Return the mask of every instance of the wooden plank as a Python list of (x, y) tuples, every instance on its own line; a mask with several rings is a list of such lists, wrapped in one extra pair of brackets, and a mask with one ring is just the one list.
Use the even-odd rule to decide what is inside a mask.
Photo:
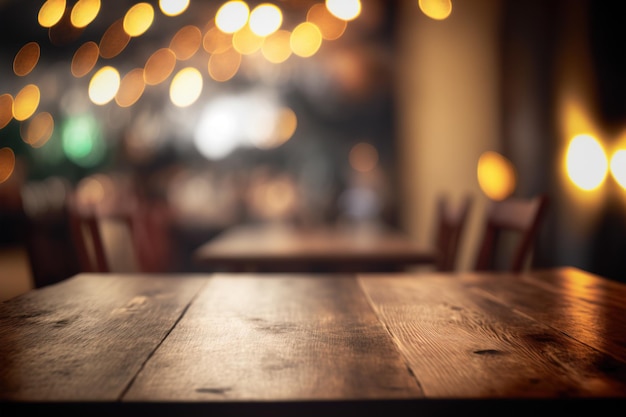
[(195, 278), (144, 276), (131, 279), (125, 275), (82, 274), (56, 284), (35, 290), (0, 304), (0, 399), (23, 401), (89, 401), (117, 400), (143, 364), (165, 337), (206, 280)]
[(379, 322), (353, 277), (335, 277), (324, 275), (268, 274), (261, 280), (258, 276), (242, 274), (232, 275), (216, 274), (142, 371), (123, 399), (133, 401), (216, 401), (251, 400), (266, 401), (329, 400), (417, 398), (423, 395), (386, 330)]
[[(545, 324), (518, 312), (518, 302), (510, 306), (479, 293), (477, 285), (469, 291), (459, 276), (421, 273), (398, 276), (382, 275), (360, 275), (361, 285), (370, 298), (378, 315), (387, 326), (404, 354), (427, 398), (511, 398), (624, 397), (626, 393), (626, 365), (613, 358), (567, 336)], [(545, 305), (535, 307), (539, 310), (559, 302), (559, 294), (543, 294), (541, 289), (530, 286), (526, 298), (538, 297)], [(491, 279), (485, 278), (483, 287), (496, 285), (501, 276), (493, 275)], [(624, 333), (625, 327), (614, 329)], [(561, 314), (572, 314), (562, 309)], [(596, 331), (592, 325), (590, 332)]]
[(514, 305), (517, 310), (574, 338), (622, 361), (626, 362), (626, 300), (626, 287), (622, 284), (599, 277), (574, 268), (563, 268), (551, 273), (547, 271), (539, 271), (516, 276), (500, 276), (498, 280), (492, 280), (489, 276), (482, 274), (463, 274), (458, 277), (485, 295), (506, 305)]

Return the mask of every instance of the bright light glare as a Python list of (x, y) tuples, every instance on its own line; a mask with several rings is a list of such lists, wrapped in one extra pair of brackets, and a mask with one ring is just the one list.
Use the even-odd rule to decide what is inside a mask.
[(223, 4), (218, 10), (215, 17), (215, 24), (223, 33), (232, 33), (236, 32), (245, 26), (248, 21), (249, 13), (250, 13), (248, 5), (242, 1), (230, 1)]
[(360, 0), (326, 0), (326, 6), (329, 12), (335, 16), (343, 20), (348, 21), (356, 19), (360, 15), (361, 11), (361, 4)]
[(173, 104), (179, 107), (187, 107), (194, 103), (199, 97), (203, 88), (203, 80), (202, 75), (195, 67), (187, 67), (178, 72), (173, 79), (170, 88), (170, 98)]
[(489, 151), (481, 155), (479, 159), (477, 173), (479, 185), (483, 191), (490, 199), (498, 201), (502, 200), (510, 196), (514, 192), (516, 185), (516, 174), (512, 163), (506, 158), (497, 152)]
[(124, 17), (123, 24), (124, 30), (130, 37), (137, 37), (148, 31), (154, 20), (154, 8), (148, 3), (143, 2), (136, 4), (130, 8)]
[(281, 115), (281, 109), (273, 99), (265, 94), (256, 92), (235, 96), (228, 96), (215, 99), (205, 109), (196, 130), (194, 139), (196, 148), (206, 158), (212, 160), (222, 159), (238, 147), (243, 146), (252, 146), (264, 148), (276, 146), (277, 124)]
[(181, 14), (189, 7), (190, 0), (159, 0), (159, 6), (163, 14), (167, 16), (176, 16)]
[(119, 72), (114, 68), (110, 66), (105, 66), (98, 71), (92, 78), (89, 85), (89, 98), (94, 104), (103, 105), (112, 100), (118, 92), (121, 80)]
[(626, 189), (626, 149), (620, 149), (614, 153), (611, 159), (610, 164), (610, 169), (612, 174), (614, 178), (622, 188)]
[(273, 33), (279, 29), (282, 23), (283, 17), (279, 8), (272, 4), (265, 3), (254, 8), (250, 14), (249, 21), (249, 25), (253, 33), (259, 36), (267, 36)]
[(585, 134), (581, 134), (574, 137), (569, 144), (566, 157), (566, 168), (568, 176), (575, 185), (583, 190), (589, 191), (597, 188), (602, 184), (606, 177), (608, 172), (608, 162), (606, 154), (601, 145), (596, 139), (589, 135)]

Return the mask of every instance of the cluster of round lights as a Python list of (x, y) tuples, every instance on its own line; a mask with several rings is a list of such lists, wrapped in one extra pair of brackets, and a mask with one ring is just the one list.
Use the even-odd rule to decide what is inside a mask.
[[(291, 29), (284, 28), (284, 15), (278, 6), (268, 2), (259, 4), (252, 8), (245, 1), (231, 0), (223, 3), (218, 9), (212, 22), (205, 32), (192, 24), (181, 28), (172, 39), (169, 45), (154, 52), (142, 68), (135, 68), (122, 77), (114, 66), (106, 65), (95, 72), (91, 78), (88, 90), (89, 98), (94, 104), (103, 105), (113, 100), (121, 107), (130, 107), (143, 95), (145, 87), (163, 83), (173, 72), (177, 62), (188, 60), (202, 47), (209, 55), (207, 70), (210, 77), (217, 82), (229, 81), (238, 72), (243, 56), (259, 52), (269, 63), (280, 64), (293, 55), (305, 58), (313, 56), (319, 49), (323, 41), (339, 39), (345, 31), (347, 24), (361, 15), (361, 0), (327, 0), (315, 3), (307, 10), (306, 19)], [(75, 51), (71, 66), (72, 75), (78, 79), (90, 73), (100, 59), (110, 59), (119, 55), (131, 40), (144, 34), (151, 26), (155, 17), (154, 7), (148, 2), (138, 2), (128, 9), (123, 18), (113, 23), (103, 34), (99, 44), (93, 41), (85, 42)], [(36, 84), (27, 84), (14, 97), (9, 94), (0, 94), (0, 130), (13, 119), (24, 123), (19, 130), (24, 142), (34, 147), (42, 147), (54, 132), (54, 120), (50, 113), (44, 112), (35, 115), (40, 103), (41, 93)], [(101, 0), (77, 0), (68, 12), (67, 0), (47, 0), (41, 7), (37, 16), (39, 25), (48, 29), (51, 43), (58, 45), (78, 37), (100, 14)], [(170, 99), (176, 106), (185, 107), (194, 103), (200, 95), (203, 87), (202, 72), (192, 66), (187, 66), (173, 75), (170, 87)], [(29, 41), (15, 56), (13, 68), (15, 74), (20, 77), (30, 74), (40, 59), (40, 45)], [(449, 16), (452, 6), (449, 0), (419, 0), (420, 9), (429, 17), (440, 20)], [(191, 0), (159, 0), (159, 7), (163, 15), (171, 17), (180, 15), (188, 9)], [(15, 158), (10, 148), (3, 148), (0, 153), (0, 182), (4, 181), (12, 174)]]

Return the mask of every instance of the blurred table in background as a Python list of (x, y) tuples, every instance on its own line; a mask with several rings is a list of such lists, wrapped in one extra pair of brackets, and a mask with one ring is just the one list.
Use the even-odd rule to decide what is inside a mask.
[(411, 237), (399, 231), (376, 225), (348, 226), (299, 227), (281, 223), (265, 223), (263, 224), (245, 224), (231, 228), (199, 247), (194, 254), (194, 259), (197, 264), (210, 271), (251, 272), (383, 272), (402, 271), (411, 266), (426, 265), (435, 265), (438, 254), (436, 248), (417, 244)]

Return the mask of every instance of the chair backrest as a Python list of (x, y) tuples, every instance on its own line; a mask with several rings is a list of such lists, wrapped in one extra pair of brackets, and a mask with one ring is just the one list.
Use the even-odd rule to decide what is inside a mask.
[(464, 197), (460, 203), (456, 206), (451, 203), (449, 196), (445, 195), (440, 195), (437, 204), (437, 221), (436, 244), (440, 254), (436, 266), (439, 271), (451, 271), (455, 269), (461, 238), (466, 225), (469, 213), (474, 199), (469, 195)]
[[(543, 222), (548, 204), (548, 196), (541, 194), (530, 198), (511, 197), (501, 201), (492, 201), (486, 215), (485, 226), (475, 265), (475, 271), (485, 271), (498, 269), (505, 269), (511, 272), (519, 272), (523, 270), (533, 251), (536, 238)], [(508, 258), (501, 268), (496, 267), (496, 256), (503, 247), (503, 235), (508, 233), (513, 238), (513, 242), (508, 251)]]
[(68, 214), (71, 231), (81, 270), (84, 272), (110, 272), (110, 270), (105, 251), (105, 248), (99, 224), (98, 215), (93, 211), (86, 212), (70, 204), (68, 210)]

